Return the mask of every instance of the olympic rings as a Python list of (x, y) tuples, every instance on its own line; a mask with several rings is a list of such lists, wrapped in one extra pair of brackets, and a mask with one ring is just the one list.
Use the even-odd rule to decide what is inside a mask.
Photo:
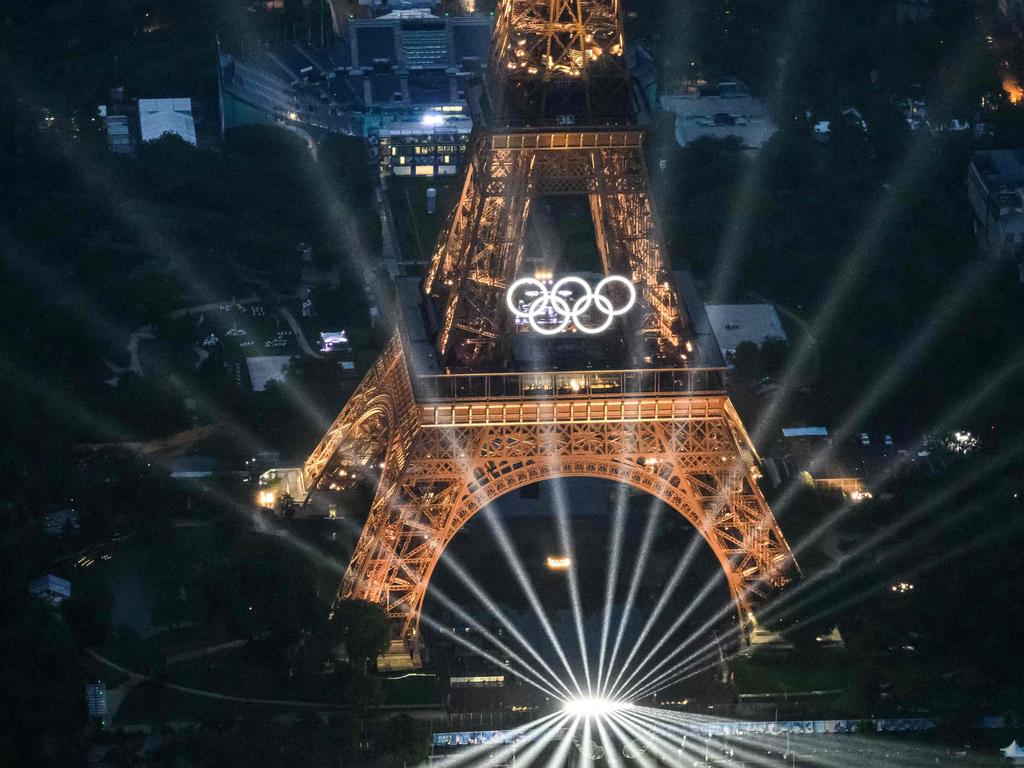
[[(598, 334), (608, 329), (616, 317), (628, 312), (636, 302), (636, 289), (626, 277), (613, 275), (603, 278), (593, 290), (581, 277), (569, 276), (561, 278), (549, 288), (542, 281), (529, 277), (520, 278), (511, 285), (506, 294), (506, 303), (511, 312), (518, 318), (527, 320), (534, 331), (541, 335), (550, 336), (562, 333), (572, 323), (577, 330), (587, 334)], [(623, 284), (629, 296), (623, 306), (615, 307), (609, 297), (603, 293), (613, 283)], [(603, 320), (595, 326), (587, 326), (581, 317), (593, 307), (604, 315)], [(531, 288), (523, 294), (529, 301), (525, 311), (519, 308), (515, 296), (522, 288)], [(546, 328), (538, 323), (538, 319), (550, 316), (552, 311), (557, 319), (555, 324)], [(569, 286), (579, 289), (583, 293), (573, 301)]]

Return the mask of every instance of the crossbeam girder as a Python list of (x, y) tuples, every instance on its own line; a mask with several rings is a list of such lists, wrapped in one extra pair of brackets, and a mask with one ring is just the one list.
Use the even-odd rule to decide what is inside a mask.
[(638, 356), (676, 363), (686, 359), (685, 343), (689, 336), (671, 278), (670, 265), (654, 221), (654, 212), (648, 196), (640, 132), (631, 129), (615, 130), (485, 134), (477, 139), (460, 200), (449, 218), (447, 233), (439, 239), (425, 282), (425, 291), (443, 306), (438, 337), (438, 353), (447, 364), (466, 367), (499, 363), (509, 328), (508, 312), (503, 311), (505, 292), (518, 273), (523, 252), (525, 229), (532, 199), (545, 194), (582, 195), (588, 196), (604, 273), (626, 275), (638, 289), (640, 311), (630, 324)]
[[(419, 618), (430, 577), (450, 540), (477, 511), (509, 492), (535, 482), (562, 477), (587, 476), (625, 483), (654, 495), (687, 519), (708, 543), (726, 574), (730, 592), (741, 617), (752, 602), (785, 583), (793, 556), (757, 485), (756, 455), (725, 394), (661, 396), (640, 403), (627, 395), (605, 398), (605, 405), (618, 402), (619, 407), (582, 408), (573, 402), (516, 402), (499, 404), (501, 414), (517, 413), (518, 421), (496, 420), (495, 403), (465, 403), (465, 419), (439, 419), (436, 412), (449, 404), (416, 404), (398, 333), (377, 367), (367, 375), (307, 466), (307, 478), (324, 489), (350, 459), (343, 453), (350, 443), (335, 433), (361, 421), (360, 408), (384, 414), (376, 437), (384, 454), (384, 465), (368, 517), (338, 594), (382, 603), (388, 612), (396, 637), (411, 643), (418, 634)], [(332, 446), (339, 452), (324, 458)]]

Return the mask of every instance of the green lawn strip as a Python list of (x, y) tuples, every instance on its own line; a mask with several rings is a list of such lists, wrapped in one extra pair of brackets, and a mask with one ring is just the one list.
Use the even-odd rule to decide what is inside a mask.
[(736, 685), (740, 694), (778, 693), (797, 693), (811, 691), (847, 689), (850, 683), (850, 670), (840, 659), (834, 660), (820, 658), (816, 660), (791, 659), (774, 661), (751, 659), (739, 659), (733, 663), (732, 668), (735, 674)]
[(435, 676), (424, 677), (420, 676), (413, 677), (380, 678), (382, 686), (382, 705), (427, 706), (438, 704), (440, 696), (438, 681)]

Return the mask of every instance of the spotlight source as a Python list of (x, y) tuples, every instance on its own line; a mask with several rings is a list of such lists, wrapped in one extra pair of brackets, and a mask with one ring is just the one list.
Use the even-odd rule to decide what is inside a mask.
[(568, 714), (579, 717), (597, 717), (634, 708), (633, 704), (624, 700), (617, 700), (600, 697), (582, 697), (566, 700), (563, 705), (563, 711)]

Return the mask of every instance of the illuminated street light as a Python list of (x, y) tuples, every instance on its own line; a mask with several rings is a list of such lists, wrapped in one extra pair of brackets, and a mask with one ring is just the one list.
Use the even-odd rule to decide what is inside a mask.
[(548, 556), (546, 559), (546, 565), (549, 570), (566, 570), (570, 568), (572, 564), (571, 558), (567, 556)]

